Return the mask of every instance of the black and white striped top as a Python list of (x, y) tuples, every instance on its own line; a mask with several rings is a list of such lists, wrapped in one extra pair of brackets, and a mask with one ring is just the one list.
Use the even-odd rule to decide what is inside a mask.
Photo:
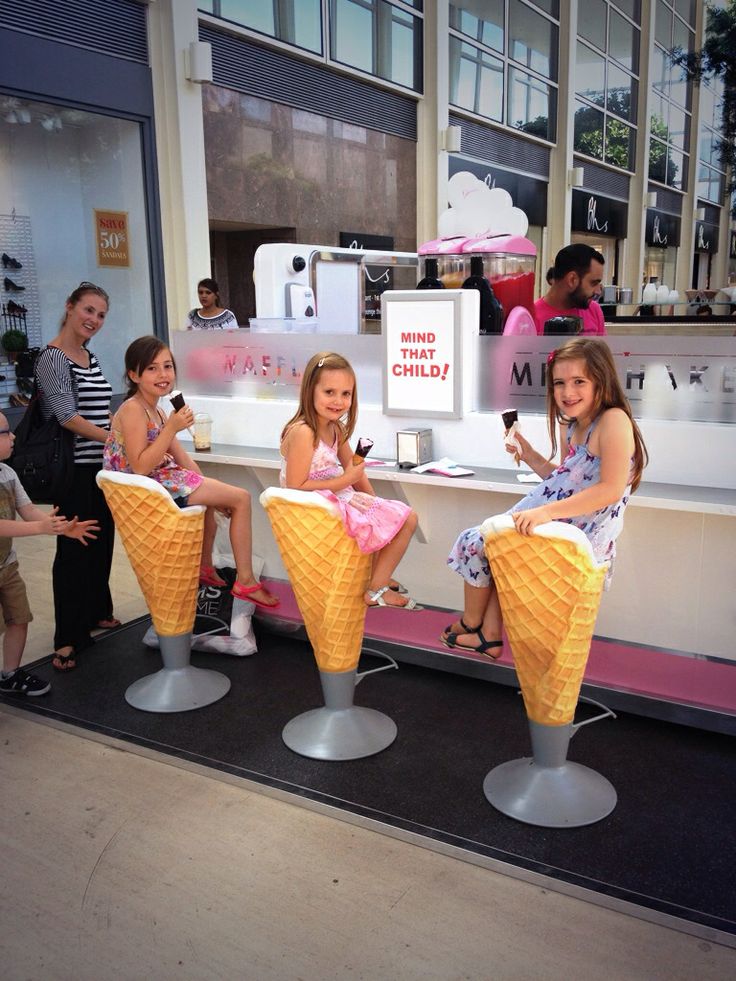
[[(90, 351), (90, 364), (88, 368), (81, 367), (72, 361), (59, 348), (47, 347), (40, 353), (35, 366), (35, 376), (41, 399), (41, 410), (46, 419), (55, 416), (61, 425), (76, 415), (103, 429), (110, 429), (109, 413), (112, 389), (102, 373), (95, 355)], [(99, 464), (102, 460), (103, 444), (75, 435), (74, 448), (74, 458), (77, 463)]]

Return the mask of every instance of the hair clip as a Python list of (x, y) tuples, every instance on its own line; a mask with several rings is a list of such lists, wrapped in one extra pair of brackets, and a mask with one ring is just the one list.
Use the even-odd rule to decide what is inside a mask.
[(325, 358), (321, 358), (323, 359), (320, 359), (317, 365), (318, 369), (319, 368), (323, 367), (325, 360)]
[(553, 349), (548, 355), (546, 361), (547, 365), (550, 365), (556, 356), (557, 352), (557, 349)]

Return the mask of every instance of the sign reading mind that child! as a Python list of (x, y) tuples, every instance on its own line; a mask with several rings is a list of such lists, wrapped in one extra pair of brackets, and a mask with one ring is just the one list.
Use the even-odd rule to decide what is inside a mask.
[(471, 343), (472, 334), (478, 334), (478, 315), (479, 297), (476, 291), (451, 290), (437, 291), (387, 291), (382, 296), (382, 321), (384, 340), (384, 413), (407, 416), (461, 418), (464, 411), (470, 411), (468, 389), (472, 389), (473, 374), (467, 375), (463, 386), (463, 374), (470, 370), (477, 342)]

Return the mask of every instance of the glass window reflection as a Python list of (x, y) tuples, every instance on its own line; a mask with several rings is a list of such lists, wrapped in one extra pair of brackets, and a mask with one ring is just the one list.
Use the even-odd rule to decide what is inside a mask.
[(604, 114), (598, 110), (578, 102), (576, 108), (574, 119), (574, 150), (599, 160), (603, 160)]
[(483, 44), (503, 53), (505, 48), (504, 15), (505, 0), (482, 0), (478, 3), (471, 0), (461, 0), (461, 2), (450, 5), (450, 27)]
[(631, 76), (610, 62), (608, 68), (607, 97), (606, 104), (608, 111), (629, 120), (630, 122), (635, 123), (637, 119), (637, 102), (638, 84)]
[(578, 34), (594, 44), (602, 51), (606, 51), (607, 5), (605, 0), (583, 0), (578, 9)]
[(477, 113), (491, 119), (502, 121), (503, 109), (503, 62), (469, 44), (461, 42), (455, 37), (450, 37), (450, 101), (455, 105)]
[(626, 170), (633, 170), (633, 136), (631, 127), (617, 119), (609, 117), (606, 122), (605, 162)]
[(524, 132), (550, 141), (554, 140), (555, 112), (555, 90), (539, 79), (512, 67), (509, 77), (509, 95), (508, 124)]
[(656, 181), (665, 184), (667, 175), (667, 165), (668, 149), (666, 144), (654, 138), (650, 138), (648, 176), (650, 180)]
[(603, 106), (605, 102), (606, 85), (605, 80), (605, 59), (586, 45), (578, 41), (576, 53), (575, 90), (577, 94), (598, 105)]
[(509, 0), (509, 57), (527, 67), (552, 80), (557, 80), (557, 27), (519, 0)]
[(639, 30), (614, 10), (610, 10), (609, 41), (609, 54), (625, 67), (634, 73), (638, 73), (639, 67)]

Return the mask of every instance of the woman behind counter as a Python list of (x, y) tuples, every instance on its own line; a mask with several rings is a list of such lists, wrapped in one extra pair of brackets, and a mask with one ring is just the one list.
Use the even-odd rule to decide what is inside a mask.
[(187, 318), (186, 329), (218, 329), (229, 330), (238, 328), (237, 318), (229, 309), (221, 307), (218, 283), (214, 279), (206, 278), (199, 281), (197, 288), (198, 297), (201, 307), (190, 311)]
[(109, 306), (108, 293), (93, 284), (84, 281), (67, 298), (65, 315), (57, 335), (41, 353), (36, 361), (35, 374), (44, 418), (55, 416), (63, 427), (74, 433), (74, 470), (71, 489), (58, 503), (59, 513), (82, 520), (97, 520), (100, 529), (95, 540), (84, 546), (75, 540), (58, 536), (53, 571), (55, 625), (53, 667), (61, 672), (75, 668), (78, 654), (92, 643), (90, 629), (111, 629), (120, 624), (113, 616), (109, 582), (114, 540), (114, 525), (102, 493), (96, 485), (96, 474), (101, 469), (103, 448), (109, 432), (111, 387), (103, 375), (94, 354), (87, 349), (87, 344), (102, 328)]

